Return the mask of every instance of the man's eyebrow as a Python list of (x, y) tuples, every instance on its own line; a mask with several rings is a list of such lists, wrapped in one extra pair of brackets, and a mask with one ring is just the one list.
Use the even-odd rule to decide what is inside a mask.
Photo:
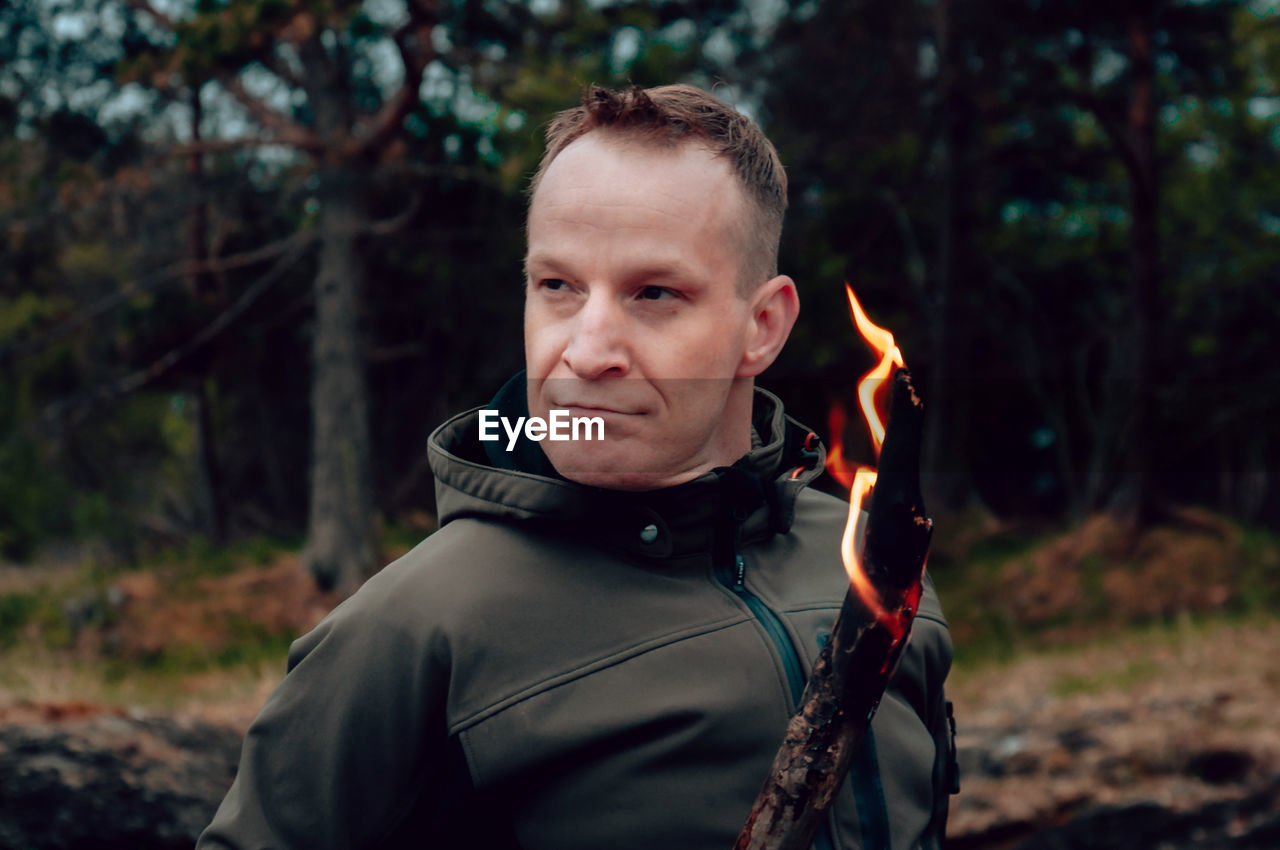
[(691, 284), (698, 284), (702, 282), (702, 278), (693, 268), (678, 260), (668, 260), (660, 259), (647, 260), (633, 268), (627, 270), (626, 276), (628, 280), (642, 280), (654, 278), (663, 279), (674, 279), (681, 282)]
[(549, 271), (555, 273), (567, 273), (569, 270), (567, 266), (557, 261), (555, 258), (544, 255), (536, 254), (526, 256), (523, 261), (523, 269), (526, 277), (529, 276), (531, 267), (537, 266), (540, 271)]
[[(623, 280), (634, 281), (650, 279), (673, 279), (693, 285), (702, 283), (702, 278), (692, 267), (676, 258), (646, 258), (639, 261), (632, 267), (623, 269)], [(573, 276), (571, 265), (546, 254), (535, 254), (526, 256), (523, 262), (523, 268), (526, 279), (531, 276), (531, 270), (535, 270), (541, 275), (560, 275)]]

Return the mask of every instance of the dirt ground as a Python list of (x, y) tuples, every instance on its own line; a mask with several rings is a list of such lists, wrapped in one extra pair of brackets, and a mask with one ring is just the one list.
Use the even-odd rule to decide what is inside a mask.
[[(1145, 537), (1136, 557), (1121, 556), (1114, 525), (1099, 517), (1001, 564), (987, 575), (973, 569), (974, 598), (1021, 628), (1036, 628), (1037, 641), (1014, 646), (1005, 661), (975, 659), (969, 650), (947, 684), (957, 717), (961, 791), (952, 801), (949, 850), (1104, 850), (1115, 848), (1274, 850), (1280, 847), (1280, 621), (1257, 614), (1229, 619), (1224, 612), (1249, 581), (1240, 535), (1231, 525), (1194, 516), (1174, 530), (1160, 530)], [(338, 600), (316, 592), (294, 554), (285, 553), (264, 565), (244, 565), (224, 575), (184, 574), (181, 567), (120, 573), (108, 583), (68, 595), (57, 614), (75, 626), (68, 646), (52, 647), (35, 618), (0, 660), (0, 785), (13, 799), (0, 795), (0, 847), (29, 845), (24, 819), (68, 788), (98, 787), (103, 800), (144, 798), (165, 803), (139, 812), (119, 846), (182, 847), (215, 807), (234, 767), (239, 737), (283, 674), (286, 638), (309, 630)], [(78, 836), (122, 830), (114, 805), (64, 818), (66, 842), (48, 847), (80, 847)], [(0, 571), (0, 592), (32, 591), (31, 572)], [(172, 660), (221, 657), (261, 646), (269, 649), (187, 670)], [(1252, 559), (1254, 567), (1274, 576), (1280, 558), (1273, 548)], [(147, 843), (141, 830), (146, 823), (165, 824), (166, 843)], [(956, 617), (952, 633), (962, 640), (979, 620)], [(32, 769), (5, 754), (31, 753), (38, 760)], [(73, 586), (76, 569), (46, 573)], [(115, 680), (103, 675), (104, 664), (115, 664)], [(1133, 627), (1145, 617), (1160, 625)], [(153, 748), (163, 759), (142, 758)]]
[[(1170, 816), (1198, 813), (1215, 804), (1236, 802), (1280, 788), (1280, 622), (1235, 625), (1183, 626), (1101, 642), (1089, 648), (1024, 657), (1012, 663), (958, 671), (950, 692), (956, 705), (962, 791), (953, 801), (949, 833), (956, 847), (1013, 847), (1016, 840), (1104, 809), (1122, 810), (1155, 805)], [(1260, 827), (1256, 817), (1240, 816), (1190, 846), (1227, 847)], [(1167, 846), (1145, 843), (1136, 835), (1131, 847)]]
[[(953, 799), (948, 850), (1115, 850), (1135, 848), (1158, 850), (1276, 850), (1280, 836), (1280, 623), (1253, 623), (1156, 631), (1056, 653), (1026, 655), (1010, 663), (957, 670), (950, 690), (956, 704), (962, 792)], [(62, 699), (39, 702), (0, 692), (0, 841), (0, 847), (74, 848), (92, 846), (128, 846), (144, 850), (188, 847), (214, 810), (234, 772), (241, 733), (279, 676), (265, 669), (253, 677), (227, 671), (193, 676), (187, 686), (194, 698), (172, 712), (152, 712)], [(107, 835), (117, 844), (92, 844)]]

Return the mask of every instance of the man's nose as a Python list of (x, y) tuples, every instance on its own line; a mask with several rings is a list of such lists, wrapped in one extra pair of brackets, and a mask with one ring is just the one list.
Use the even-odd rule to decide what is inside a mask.
[(564, 361), (577, 377), (588, 380), (605, 377), (623, 377), (629, 372), (631, 359), (626, 341), (624, 310), (604, 293), (592, 293), (578, 313), (571, 337), (562, 355)]

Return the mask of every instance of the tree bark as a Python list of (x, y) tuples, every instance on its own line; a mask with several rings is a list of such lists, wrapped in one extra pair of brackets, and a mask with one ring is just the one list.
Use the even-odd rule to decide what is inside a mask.
[(1159, 307), (1158, 182), (1157, 178), (1153, 38), (1153, 4), (1148, 0), (1135, 0), (1128, 19), (1131, 85), (1128, 124), (1132, 155), (1130, 173), (1132, 214), (1130, 243), (1133, 325), (1129, 356), (1130, 406), (1122, 442), (1126, 463), (1118, 506), (1135, 530), (1151, 523), (1155, 510), (1155, 487), (1152, 430), (1154, 414), (1155, 338)]
[(965, 110), (958, 78), (961, 63), (957, 57), (950, 0), (939, 0), (933, 15), (938, 57), (938, 82), (941, 117), (939, 184), (941, 196), (935, 287), (928, 309), (932, 352), (929, 393), (932, 415), (925, 439), (922, 483), (928, 503), (946, 510), (963, 510), (974, 492), (967, 466), (969, 413), (966, 409), (969, 391), (965, 384), (969, 346), (963, 336), (969, 325), (962, 309), (967, 297), (972, 255), (969, 249), (970, 202), (964, 164), (968, 133)]
[(203, 164), (203, 154), (200, 149), (201, 140), (202, 106), (201, 94), (204, 83), (196, 82), (191, 85), (191, 102), (192, 110), (190, 126), (192, 149), (187, 158), (187, 171), (190, 184), (192, 201), (188, 226), (188, 256), (192, 265), (187, 278), (187, 284), (192, 293), (201, 298), (212, 301), (220, 301), (223, 294), (218, 291), (217, 280), (212, 271), (204, 266), (209, 257), (208, 199)]
[(338, 38), (327, 48), (318, 33), (298, 46), (306, 74), (304, 85), (314, 117), (314, 132), (326, 145), (318, 161), (321, 243), (315, 280), (312, 367), (312, 453), (309, 520), (303, 562), (320, 587), (349, 594), (376, 569), (371, 448), (366, 379), (358, 320), (358, 307), (365, 267), (360, 251), (360, 233), (367, 220), (359, 159), (343, 155), (355, 121), (350, 89), (350, 57)]
[(201, 509), (201, 524), (209, 540), (216, 544), (223, 544), (228, 538), (228, 522), (211, 400), (206, 381), (198, 379), (193, 395), (196, 411), (197, 455)]
[(321, 248), (314, 286), (315, 318), (313, 334), (311, 499), (304, 562), (320, 587), (350, 593), (376, 568), (370, 438), (366, 382), (358, 321), (358, 298), (364, 266), (359, 255), (358, 229), (364, 218), (357, 179), (339, 164), (321, 165)]

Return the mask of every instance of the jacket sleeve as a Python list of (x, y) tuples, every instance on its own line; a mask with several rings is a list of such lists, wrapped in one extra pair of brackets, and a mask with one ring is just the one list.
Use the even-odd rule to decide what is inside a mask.
[(235, 782), (198, 842), (196, 850), (313, 850), (362, 848), (380, 844), (441, 780), (445, 749), (444, 704), (449, 672), (446, 640), (404, 614), (407, 603), (388, 567), (291, 647), (287, 674), (246, 733)]
[(930, 577), (926, 575), (925, 590), (917, 623), (921, 636), (923, 667), (926, 687), (921, 716), (929, 730), (935, 747), (935, 756), (932, 775), (933, 798), (932, 817), (921, 842), (921, 848), (939, 848), (944, 839), (951, 795), (958, 792), (958, 770), (956, 766), (953, 719), (950, 701), (945, 696), (944, 681), (951, 667), (953, 649), (948, 629)]

